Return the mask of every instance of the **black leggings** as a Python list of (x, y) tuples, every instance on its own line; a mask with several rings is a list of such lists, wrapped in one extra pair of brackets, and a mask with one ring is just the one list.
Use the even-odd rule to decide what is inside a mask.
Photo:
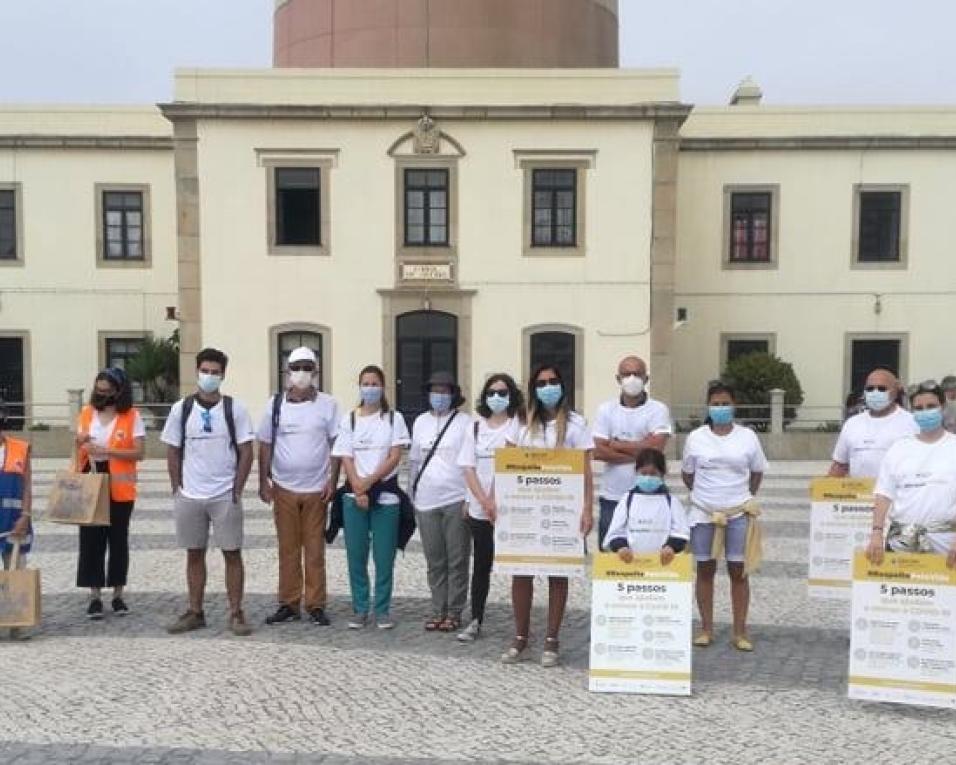
[(484, 617), (485, 607), (490, 587), (490, 576), (492, 568), (494, 553), (494, 525), (489, 521), (476, 519), (469, 516), (468, 521), (473, 541), (473, 570), (471, 584), (471, 606), (472, 618), (482, 624)]
[[(129, 528), (134, 501), (121, 502), (110, 500), (110, 526), (81, 526), (79, 530), (79, 553), (76, 585), (85, 588), (120, 587), (126, 586), (129, 563)], [(109, 559), (106, 565), (107, 550), (109, 550)]]

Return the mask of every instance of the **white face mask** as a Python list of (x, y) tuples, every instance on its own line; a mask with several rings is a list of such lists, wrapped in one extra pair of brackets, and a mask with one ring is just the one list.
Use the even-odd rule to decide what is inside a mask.
[(306, 370), (299, 370), (289, 372), (289, 380), (291, 385), (296, 389), (303, 390), (311, 387), (313, 379), (314, 373)]
[(199, 387), (204, 393), (211, 394), (216, 393), (219, 389), (222, 383), (222, 377), (219, 375), (202, 373), (200, 372), (197, 376), (197, 382)]
[(637, 375), (631, 374), (621, 379), (620, 384), (622, 392), (626, 395), (632, 397), (640, 396), (645, 391), (645, 383), (643, 379)]

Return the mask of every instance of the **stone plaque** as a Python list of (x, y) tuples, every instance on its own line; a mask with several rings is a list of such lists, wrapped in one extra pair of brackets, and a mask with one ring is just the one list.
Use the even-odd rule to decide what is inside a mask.
[(401, 265), (401, 275), (402, 281), (452, 281), (452, 266), (450, 263), (432, 264), (412, 264), (406, 263)]

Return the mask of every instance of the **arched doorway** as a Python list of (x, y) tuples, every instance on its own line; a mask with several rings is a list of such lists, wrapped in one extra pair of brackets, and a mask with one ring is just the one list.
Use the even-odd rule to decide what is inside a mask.
[(453, 314), (437, 311), (415, 311), (397, 315), (396, 322), (396, 406), (411, 423), (416, 416), (427, 409), (427, 397), (423, 389), (425, 382), (433, 372), (448, 371), (457, 377), (458, 359), (458, 318)]

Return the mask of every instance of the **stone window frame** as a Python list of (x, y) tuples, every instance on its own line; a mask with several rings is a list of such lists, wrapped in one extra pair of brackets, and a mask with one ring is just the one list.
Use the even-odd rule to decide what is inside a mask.
[[(910, 207), (910, 184), (903, 184), (862, 183), (853, 185), (852, 211), (851, 268), (862, 270), (907, 270), (908, 264), (909, 227)], [(860, 237), (861, 195), (865, 192), (900, 192), (899, 260), (895, 261), (860, 261), (859, 256)]]
[(895, 340), (899, 342), (899, 368), (897, 377), (901, 381), (908, 380), (909, 356), (909, 343), (910, 333), (907, 331), (887, 332), (844, 332), (843, 387), (838, 401), (843, 401), (847, 394), (851, 390), (853, 366), (853, 342), (859, 340)]
[(736, 340), (747, 341), (767, 341), (768, 351), (771, 355), (776, 353), (777, 337), (777, 332), (721, 332), (719, 338), (720, 345), (719, 352), (719, 370), (718, 377), (725, 369), (729, 359), (729, 343)]
[(294, 321), (272, 325), (267, 329), (268, 337), (269, 357), (268, 366), (268, 389), (272, 395), (277, 392), (275, 387), (280, 371), (277, 364), (279, 353), (279, 340), (281, 335), (288, 333), (311, 333), (321, 336), (321, 356), (319, 363), (322, 381), (322, 392), (332, 395), (332, 330), (330, 326), (306, 321)]
[[(332, 255), (331, 226), (331, 202), (332, 170), (335, 169), (337, 152), (304, 152), (285, 155), (267, 153), (259, 151), (258, 164), (264, 168), (266, 176), (266, 253), (271, 256), (328, 256)], [(277, 233), (276, 186), (275, 178), (276, 170), (285, 168), (302, 168), (319, 170), (319, 245), (276, 245)]]
[[(432, 155), (394, 155), (395, 179), (395, 250), (399, 271), (397, 283), (401, 283), (401, 262), (427, 263), (452, 263), (453, 274), (457, 273), (459, 228), (459, 156), (434, 154)], [(448, 173), (447, 200), (447, 244), (430, 245), (426, 244), (406, 244), (405, 227), (405, 171), (410, 169), (415, 170), (443, 170)]]
[[(779, 242), (781, 193), (779, 184), (725, 184), (723, 188), (721, 264), (722, 270), (776, 270), (779, 266)], [(744, 262), (731, 260), (732, 210), (733, 195), (739, 193), (747, 194), (760, 193), (770, 194), (770, 226), (769, 257), (768, 261)]]
[[(152, 332), (145, 330), (99, 330), (97, 333), (97, 355), (99, 363), (99, 369), (105, 368), (109, 363), (108, 347), (111, 340), (145, 340), (152, 337)], [(139, 401), (135, 401), (136, 405), (140, 405), (144, 403), (153, 403), (143, 400)], [(137, 383), (131, 383), (134, 387), (134, 394)]]
[[(152, 265), (152, 240), (151, 185), (147, 183), (96, 183), (94, 187), (95, 201), (95, 221), (96, 267), (108, 269), (150, 269)], [(142, 194), (142, 216), (143, 257), (136, 259), (109, 259), (105, 257), (105, 239), (104, 198), (106, 193), (134, 192)]]
[[(516, 166), (522, 173), (523, 188), (522, 219), (522, 257), (586, 257), (587, 251), (587, 173), (596, 167), (597, 150), (514, 150)], [(533, 171), (542, 169), (576, 170), (575, 229), (575, 246), (534, 246), (533, 239)]]
[(25, 266), (24, 255), (23, 197), (22, 190), (22, 182), (0, 182), (0, 191), (12, 191), (14, 196), (14, 231), (16, 247), (13, 258), (0, 258), (0, 267), (21, 267)]
[(585, 365), (585, 330), (581, 327), (574, 325), (562, 323), (544, 323), (526, 326), (522, 330), (522, 364), (521, 385), (525, 390), (529, 382), (527, 378), (532, 373), (531, 364), (531, 343), (533, 335), (546, 332), (559, 332), (574, 336), (574, 369), (575, 381), (574, 400), (579, 410), (583, 406), (585, 391), (584, 383)]

